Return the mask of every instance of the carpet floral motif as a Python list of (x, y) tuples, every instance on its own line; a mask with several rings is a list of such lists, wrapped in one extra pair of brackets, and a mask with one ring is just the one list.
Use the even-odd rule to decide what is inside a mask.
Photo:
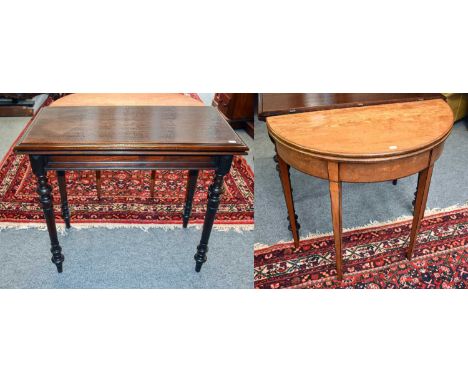
[(408, 245), (411, 221), (407, 221), (375, 227), (350, 231), (343, 234), (344, 256), (344, 279), (340, 283), (336, 278), (334, 240), (332, 235), (301, 241), (300, 248), (296, 251), (291, 243), (278, 244), (255, 251), (255, 268), (254, 279), (256, 288), (468, 288), (468, 207), (457, 210), (438, 214), (426, 217), (422, 223), (412, 261), (406, 260), (405, 255)]

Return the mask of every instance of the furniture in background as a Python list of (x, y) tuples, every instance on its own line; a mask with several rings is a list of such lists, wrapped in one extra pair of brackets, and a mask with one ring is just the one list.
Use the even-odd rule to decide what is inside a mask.
[(42, 93), (0, 93), (0, 117), (12, 117), (33, 116), (37, 109), (35, 97)]
[(444, 98), (440, 93), (259, 93), (258, 98), (258, 117), (262, 120), (269, 116), (300, 113), (307, 112), (341, 108), (358, 107), (390, 103), (407, 102), (431, 99)]
[(217, 108), (233, 128), (244, 128), (251, 137), (254, 138), (254, 106), (256, 95), (255, 93), (215, 93), (213, 101), (213, 106)]
[[(64, 96), (58, 99), (49, 106), (52, 107), (57, 107), (98, 106), (203, 106), (202, 102), (184, 94), (176, 93), (72, 93)], [(98, 199), (102, 198), (101, 175), (101, 171), (96, 169), (96, 186)], [(155, 194), (155, 188), (156, 170), (151, 170), (150, 196), (153, 198)]]
[(299, 236), (289, 174), (289, 165), (303, 172), (329, 181), (333, 226), (336, 254), (337, 276), (340, 281), (343, 276), (342, 253), (342, 182), (378, 182), (400, 178), (419, 173), (416, 201), (407, 258), (411, 259), (415, 246), (417, 234), (424, 214), (433, 167), (442, 152), (444, 143), (450, 132), (453, 124), (453, 114), (446, 102), (441, 99), (387, 104), (354, 108), (334, 109), (296, 114), (267, 117), (267, 127), (276, 147), (278, 157), (280, 177), (282, 184), (295, 246), (299, 248)]
[(465, 117), (468, 113), (468, 94), (458, 93), (442, 93), (446, 99), (447, 102), (453, 110), (455, 122)]
[(47, 171), (57, 171), (61, 200), (62, 216), (68, 229), (70, 225), (70, 215), (67, 198), (65, 172), (69, 170), (102, 170), (109, 169), (126, 170), (187, 169), (189, 173), (183, 219), (183, 227), (187, 226), (191, 210), (193, 197), (199, 169), (215, 169), (213, 182), (209, 188), (207, 208), (200, 241), (195, 255), (196, 271), (200, 271), (203, 263), (207, 260), (208, 243), (220, 201), (224, 176), (230, 171), (233, 155), (246, 155), (248, 148), (215, 109), (211, 107), (169, 106), (116, 106), (84, 107), (49, 107), (41, 110), (19, 143), (15, 146), (15, 152), (29, 155), (33, 172), (39, 181), (37, 190), (46, 221), (51, 243), (52, 261), (61, 273), (64, 257), (58, 239), (53, 207), (52, 189), (47, 178)]

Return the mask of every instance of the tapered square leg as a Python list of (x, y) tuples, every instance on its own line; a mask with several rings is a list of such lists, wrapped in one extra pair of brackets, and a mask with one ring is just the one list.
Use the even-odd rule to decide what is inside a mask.
[(186, 228), (188, 224), (192, 209), (193, 199), (196, 187), (197, 180), (198, 178), (199, 170), (189, 170), (188, 175), (187, 185), (185, 199), (185, 203), (183, 215), (183, 227)]
[(209, 188), (208, 197), (207, 209), (204, 221), (201, 239), (194, 257), (196, 264), (195, 271), (200, 272), (202, 265), (207, 259), (206, 253), (208, 252), (208, 243), (215, 218), (220, 202), (223, 185), (223, 178), (230, 170), (233, 157), (231, 156), (221, 156), (218, 160), (218, 168), (216, 169), (213, 182)]
[(421, 222), (424, 216), (425, 209), (428, 195), (431, 178), (433, 170), (433, 164), (419, 173), (418, 180), (416, 199), (414, 209), (413, 220), (411, 230), (410, 239), (410, 243), (408, 248), (407, 255), (408, 261), (412, 258), (416, 242), (418, 232), (420, 228)]
[(64, 219), (67, 230), (71, 227), (70, 222), (70, 213), (68, 203), (66, 184), (65, 171), (57, 171), (57, 176), (61, 200), (61, 204), (62, 218)]
[(278, 156), (279, 173), (282, 185), (287, 208), (288, 212), (288, 217), (290, 228), (292, 232), (294, 243), (295, 248), (299, 248), (299, 229), (297, 221), (297, 215), (295, 214), (295, 210), (292, 192), (290, 180), (289, 167), (282, 159), (282, 158)]
[(62, 265), (64, 258), (58, 239), (56, 225), (53, 208), (52, 188), (48, 181), (45, 168), (47, 161), (47, 157), (41, 156), (30, 156), (30, 160), (33, 172), (38, 180), (38, 184), (37, 191), (46, 222), (51, 243), (52, 261), (56, 266), (59, 273), (63, 270)]
[(336, 262), (337, 276), (338, 280), (342, 280), (343, 276), (342, 255), (342, 183), (330, 180), (329, 184), (331, 203), (331, 207), (335, 248)]
[(150, 191), (150, 197), (153, 198), (154, 198), (155, 192), (155, 186), (156, 170), (152, 170), (151, 173)]
[(102, 194), (102, 189), (101, 176), (101, 172), (102, 171), (98, 170), (96, 172), (96, 180), (97, 196), (99, 200), (101, 200)]

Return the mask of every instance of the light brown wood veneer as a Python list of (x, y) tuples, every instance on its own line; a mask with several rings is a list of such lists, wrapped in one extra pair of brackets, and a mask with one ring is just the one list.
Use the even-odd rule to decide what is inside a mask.
[[(329, 180), (338, 280), (343, 278), (342, 244), (342, 182), (376, 182), (395, 179), (419, 173), (418, 187), (409, 249), (406, 256), (411, 259), (415, 246), (417, 233), (424, 215), (433, 166), (442, 152), (444, 143), (450, 132), (453, 124), (453, 115), (451, 109), (442, 99), (420, 101), (329, 110), (271, 117), (267, 118), (267, 125), (270, 135), (274, 141), (279, 159), (279, 172), (284, 192), (290, 220), (295, 216), (295, 212), (291, 189), (288, 165), (310, 175)], [(296, 221), (291, 227), (294, 239), (294, 246), (298, 249), (299, 243)]]
[(437, 99), (424, 101), (389, 104), (356, 108), (348, 108), (271, 117), (266, 120), (271, 136), (287, 145), (309, 153), (314, 153), (323, 156), (339, 158), (369, 158), (394, 156), (417, 151), (436, 144), (445, 138), (450, 131), (453, 121), (453, 115), (451, 109), (445, 101)]

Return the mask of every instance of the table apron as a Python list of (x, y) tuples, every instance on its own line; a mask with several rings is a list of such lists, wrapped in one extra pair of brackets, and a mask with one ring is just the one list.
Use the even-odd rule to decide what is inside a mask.
[(47, 155), (45, 170), (134, 170), (157, 169), (217, 169), (219, 162), (219, 156), (193, 156), (181, 155), (177, 156), (169, 155), (103, 155), (93, 156), (71, 155)]
[(339, 164), (339, 180), (345, 182), (357, 183), (360, 182), (377, 182), (398, 179), (417, 173), (429, 166), (430, 156), (430, 150), (410, 157), (380, 162), (362, 163), (351, 163), (345, 162)]
[(284, 146), (280, 143), (276, 142), (277, 153), (286, 163), (300, 171), (313, 176), (323, 179), (330, 179), (330, 175), (328, 171), (328, 162), (335, 162), (339, 164), (339, 181), (355, 183), (380, 182), (402, 178), (419, 172), (428, 167), (437, 160), (442, 153), (444, 142), (442, 142), (433, 148), (426, 151), (405, 157), (392, 159), (390, 158), (383, 160), (370, 160), (366, 162), (340, 161), (333, 161), (315, 157), (300, 151), (293, 150)]

